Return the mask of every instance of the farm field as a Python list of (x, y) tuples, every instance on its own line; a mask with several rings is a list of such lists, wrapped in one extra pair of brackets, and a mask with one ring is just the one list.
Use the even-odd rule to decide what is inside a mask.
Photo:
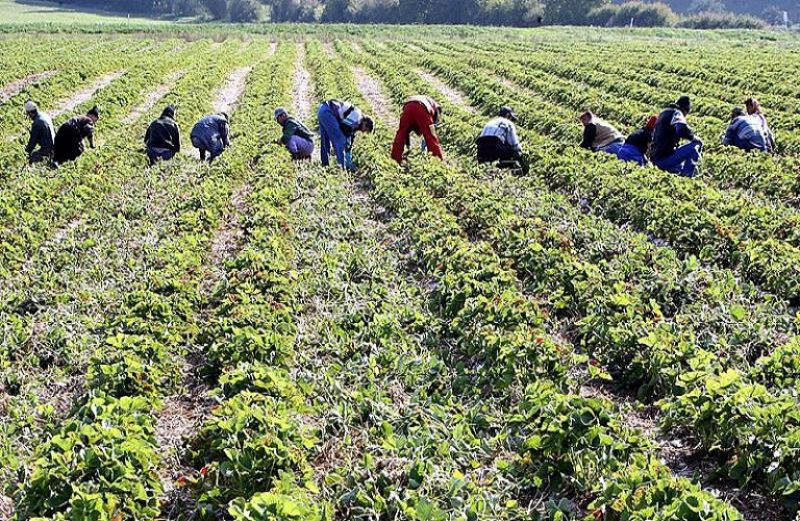
[[(800, 84), (800, 40), (784, 34), (772, 41), (738, 32), (591, 32), (583, 36), (518, 31), (472, 37), (430, 29), (341, 31), (339, 38), (299, 27), (271, 35), (236, 32), (226, 39), (169, 35), (10, 34), (0, 38), (0, 203), (0, 519), (471, 520), (800, 520)], [(578, 114), (589, 108), (628, 133), (683, 93), (694, 99), (689, 121), (707, 145), (697, 178), (686, 179), (581, 150)], [(355, 139), (353, 172), (293, 161), (280, 145), (272, 110), (283, 105), (315, 129), (318, 103), (334, 97), (350, 100), (376, 119), (376, 131)], [(57, 125), (97, 104), (101, 111), (95, 149), (57, 170), (26, 166), (26, 99), (35, 99)], [(413, 94), (429, 94), (444, 106), (444, 163), (414, 150), (401, 167), (388, 156), (403, 101)], [(503, 104), (513, 106), (531, 173), (524, 176), (475, 163), (475, 136)], [(719, 145), (731, 108), (757, 96), (777, 136), (773, 155), (749, 155)], [(233, 146), (209, 167), (190, 155), (188, 131), (199, 116), (220, 110), (230, 112)], [(175, 104), (185, 150), (172, 161), (149, 167), (141, 142), (145, 127), (168, 104)]]

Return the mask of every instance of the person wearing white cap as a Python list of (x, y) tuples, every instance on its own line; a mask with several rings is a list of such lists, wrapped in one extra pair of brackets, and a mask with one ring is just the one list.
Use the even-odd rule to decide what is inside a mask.
[(293, 160), (306, 160), (310, 159), (314, 149), (313, 134), (308, 127), (291, 115), (282, 107), (275, 109), (274, 116), (276, 121), (283, 129), (282, 137), (276, 142), (285, 146), (291, 154)]
[(503, 164), (510, 163), (518, 163), (524, 173), (528, 173), (528, 165), (518, 138), (515, 123), (517, 117), (509, 106), (502, 106), (498, 112), (498, 116), (490, 120), (484, 127), (476, 141), (477, 147), (477, 158), (479, 163), (491, 163), (498, 161)]
[(25, 111), (27, 115), (32, 121), (29, 139), (25, 149), (28, 156), (28, 160), (29, 164), (52, 160), (55, 135), (55, 131), (50, 116), (45, 113), (39, 111), (36, 103), (29, 99), (25, 104)]

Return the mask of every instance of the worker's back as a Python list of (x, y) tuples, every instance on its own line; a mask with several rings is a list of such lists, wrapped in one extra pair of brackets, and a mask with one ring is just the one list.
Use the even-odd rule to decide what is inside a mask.
[(161, 148), (173, 150), (179, 146), (179, 128), (177, 123), (172, 118), (166, 117), (161, 117), (152, 122), (148, 128), (147, 137), (147, 146), (154, 148)]
[(677, 107), (671, 105), (659, 114), (653, 134), (652, 143), (650, 149), (652, 159), (664, 158), (669, 156), (674, 153), (679, 143), (679, 138), (675, 129), (675, 124), (676, 118), (683, 118), (683, 115)]

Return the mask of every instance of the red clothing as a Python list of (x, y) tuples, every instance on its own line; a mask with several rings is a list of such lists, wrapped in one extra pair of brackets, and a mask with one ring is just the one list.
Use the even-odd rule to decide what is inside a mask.
[(442, 149), (434, 125), (434, 115), (428, 107), (420, 101), (410, 100), (405, 104), (400, 118), (399, 127), (393, 144), (391, 157), (399, 163), (402, 162), (404, 149), (409, 142), (410, 133), (413, 132), (424, 137), (428, 150), (436, 157), (443, 159)]

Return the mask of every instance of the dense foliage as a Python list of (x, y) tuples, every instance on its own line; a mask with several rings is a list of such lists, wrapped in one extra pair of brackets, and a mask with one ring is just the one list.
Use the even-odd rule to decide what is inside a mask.
[[(0, 495), (15, 519), (330, 521), (334, 519), (652, 521), (794, 520), (800, 499), (800, 340), (796, 307), (800, 299), (800, 193), (796, 104), (800, 46), (795, 42), (747, 44), (740, 34), (713, 33), (699, 42), (656, 32), (620, 37), (604, 48), (566, 34), (534, 42), (480, 38), (379, 38), (380, 29), (345, 39), (303, 38), (168, 39), (18, 36), (0, 41), (0, 72), (11, 79), (53, 70), (0, 103), (0, 138), (9, 144), (0, 155)], [(680, 92), (692, 95), (695, 107), (688, 120), (707, 141), (699, 177), (685, 179), (582, 150), (577, 113), (589, 107), (628, 133)], [(355, 139), (355, 172), (290, 161), (271, 114), (283, 105), (314, 128), (316, 103), (334, 96), (352, 100), (377, 119), (376, 132)], [(27, 122), (18, 108), (30, 96), (49, 112), (111, 73), (113, 79), (54, 120), (99, 103), (98, 148), (57, 170), (26, 166), (22, 148)], [(210, 166), (186, 153), (150, 168), (141, 150), (141, 133), (166, 103), (174, 103), (184, 133), (202, 114), (221, 109), (218, 99), (244, 69), (243, 89), (224, 106), (231, 114), (233, 146)], [(409, 94), (431, 94), (443, 103), (445, 162), (421, 154), (415, 143), (400, 166), (387, 153), (400, 107)], [(474, 163), (475, 134), (505, 104), (515, 107), (530, 175)], [(777, 135), (778, 149), (770, 156), (744, 155), (719, 144), (727, 110), (747, 96), (758, 96)]]
[(609, 0), (326, 0), (138, 0), (131, 2), (118, 2), (107, 0), (66, 0), (62, 3), (159, 16), (164, 15), (191, 16), (229, 22), (299, 22), (421, 24), (459, 24), (528, 27), (547, 25), (589, 25), (614, 26), (661, 27), (679, 25), (700, 29), (727, 28), (764, 28), (768, 23), (783, 25), (782, 7), (778, 5), (762, 6), (756, 11), (746, 9), (737, 16), (722, 3), (696, 1), (685, 11), (692, 15), (684, 20), (682, 15), (676, 14), (669, 3), (638, 2), (614, 3)]

